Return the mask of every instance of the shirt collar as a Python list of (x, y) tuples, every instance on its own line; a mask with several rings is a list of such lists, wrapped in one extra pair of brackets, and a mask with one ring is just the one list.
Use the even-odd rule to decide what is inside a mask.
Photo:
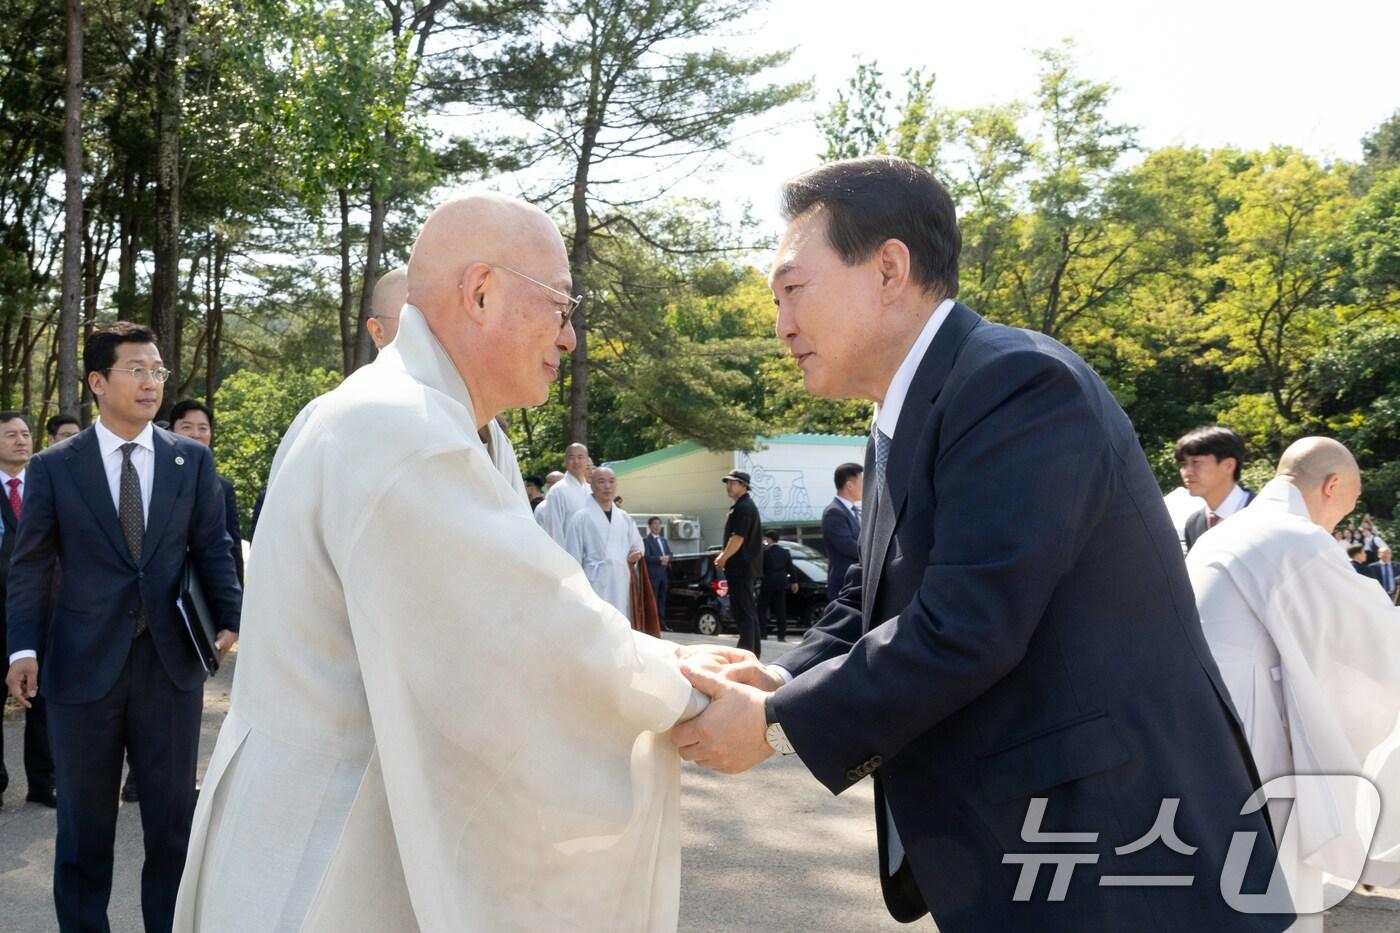
[[(104, 459), (119, 450), (121, 446), (127, 442), (108, 429), (99, 418), (95, 423), (94, 427), (101, 454)], [(137, 445), (154, 453), (153, 430), (152, 422), (147, 422), (143, 430), (133, 441)]]
[(22, 485), (24, 484), (27, 467), (12, 476), (4, 471), (0, 471), (0, 487), (8, 487), (8, 484), (11, 479), (19, 479)]
[(954, 305), (953, 299), (946, 299), (935, 308), (895, 374), (884, 396), (884, 402), (875, 404), (874, 425), (888, 438), (893, 438), (905, 399), (921, 362), (937, 332), (949, 315)]
[(1214, 510), (1216, 515), (1221, 519), (1229, 517), (1244, 508), (1248, 495), (1242, 487), (1236, 484), (1222, 502), (1218, 508)]
[(1276, 477), (1268, 482), (1255, 497), (1257, 502), (1268, 502), (1275, 503), (1286, 511), (1309, 522), (1313, 521), (1301, 493), (1288, 479)]
[(853, 511), (860, 503), (848, 499), (838, 494), (836, 498), (846, 506), (849, 510)]

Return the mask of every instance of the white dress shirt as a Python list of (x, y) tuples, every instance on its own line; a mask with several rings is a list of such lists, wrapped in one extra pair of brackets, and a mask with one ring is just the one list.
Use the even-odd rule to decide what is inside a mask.
[[(128, 442), (108, 430), (99, 418), (94, 426), (114, 508), (120, 511), (120, 482), (123, 458), (120, 447)], [(154, 457), (153, 428), (151, 423), (147, 423), (144, 430), (132, 441), (138, 445), (131, 453), (131, 460), (136, 471), (141, 491), (143, 522), (148, 524), (150, 499), (153, 486)]]
[(838, 494), (836, 498), (854, 515), (858, 518), (861, 517), (859, 512), (857, 511), (861, 504), (860, 501), (855, 501), (849, 500)]
[(888, 438), (893, 439), (904, 401), (914, 378), (931, 343), (956, 303), (951, 299), (947, 299), (935, 308), (895, 374), (884, 396), (884, 401), (875, 405), (874, 421), (877, 428)]
[[(120, 507), (120, 482), (122, 463), (121, 446), (127, 442), (106, 428), (99, 418), (94, 427), (114, 507), (119, 513)], [(132, 451), (131, 458), (136, 471), (141, 491), (143, 523), (148, 522), (150, 492), (153, 486), (154, 452), (152, 423), (148, 423), (134, 441), (138, 446)], [(15, 651), (10, 657), (10, 664), (21, 658), (34, 658), (38, 655), (32, 650)], [(8, 486), (2, 493), (8, 497)], [(24, 488), (22, 483), (21, 496)]]
[[(1212, 511), (1222, 521), (1244, 508), (1248, 500), (1246, 491), (1236, 483), (1231, 491), (1221, 503), (1219, 507)], [(1211, 511), (1207, 505), (1207, 514)]]

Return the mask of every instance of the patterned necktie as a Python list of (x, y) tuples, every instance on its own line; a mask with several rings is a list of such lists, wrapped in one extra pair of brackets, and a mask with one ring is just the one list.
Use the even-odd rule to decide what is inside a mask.
[(21, 480), (17, 478), (10, 478), (7, 483), (9, 490), (9, 503), (17, 521), (20, 517), (22, 508), (22, 501), (19, 490)]
[(1207, 515), (1207, 528), (1209, 529), (1214, 527), (1221, 521), (1220, 517), (1216, 512), (1208, 510)]
[(857, 503), (851, 506), (854, 515), (859, 521), (861, 518), (861, 503)]
[(877, 486), (884, 486), (885, 472), (892, 440), (876, 427), (875, 433), (876, 453), (876, 472)]
[(119, 522), (132, 560), (139, 562), (141, 558), (144, 532), (144, 522), (140, 483), (131, 455), (138, 445), (132, 441), (121, 445), (122, 461), (119, 488)]

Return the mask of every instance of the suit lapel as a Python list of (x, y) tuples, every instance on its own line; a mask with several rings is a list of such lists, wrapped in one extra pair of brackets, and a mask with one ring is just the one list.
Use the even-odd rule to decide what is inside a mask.
[(157, 549), (156, 545), (168, 524), (183, 478), (183, 472), (186, 468), (171, 437), (162, 430), (153, 430), (154, 462), (151, 496), (143, 542), (141, 566), (145, 565)]
[[(861, 555), (869, 555), (869, 563), (863, 573), (863, 616), (868, 630), (888, 549), (909, 491), (914, 457), (929, 407), (938, 397), (964, 341), (982, 319), (969, 308), (957, 302), (939, 329), (918, 368), (905, 399), (891, 444), (882, 487), (876, 490), (877, 507), (873, 515), (866, 516), (863, 524), (870, 534)], [(868, 445), (866, 475), (874, 475), (874, 441)]]
[(121, 531), (116, 509), (114, 505), (95, 430), (82, 432), (68, 442), (64, 460), (78, 490), (96, 521), (108, 538), (111, 545), (122, 558), (132, 563), (130, 553)]

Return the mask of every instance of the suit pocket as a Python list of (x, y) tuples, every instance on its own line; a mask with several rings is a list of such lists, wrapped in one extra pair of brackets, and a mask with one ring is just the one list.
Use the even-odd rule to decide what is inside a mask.
[(1098, 713), (1047, 732), (1000, 751), (978, 758), (977, 769), (984, 793), (992, 802), (1003, 803), (1034, 796), (1050, 788), (1118, 767), (1127, 762), (1130, 756), (1111, 719), (1104, 713)]

